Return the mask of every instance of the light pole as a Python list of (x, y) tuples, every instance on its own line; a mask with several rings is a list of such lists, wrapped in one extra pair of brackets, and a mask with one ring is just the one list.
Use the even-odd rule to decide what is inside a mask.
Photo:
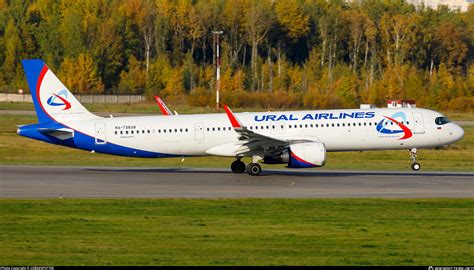
[(219, 101), (220, 81), (220, 54), (219, 49), (220, 51), (220, 47), (219, 36), (224, 32), (219, 30), (220, 31), (213, 31), (211, 32), (215, 35), (216, 47), (216, 111), (220, 110), (219, 109)]

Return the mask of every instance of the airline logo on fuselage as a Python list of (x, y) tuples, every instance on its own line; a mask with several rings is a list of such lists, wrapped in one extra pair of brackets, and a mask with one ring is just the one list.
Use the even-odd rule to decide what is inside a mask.
[(283, 114), (279, 115), (273, 114), (255, 115), (254, 121), (258, 122), (267, 121), (284, 121), (307, 120), (317, 120), (348, 119), (352, 119), (371, 118), (375, 117), (375, 112), (356, 112), (348, 113), (342, 112), (340, 113), (317, 113), (313, 114), (309, 113), (300, 118), (292, 114)]
[(71, 104), (67, 100), (68, 95), (68, 91), (65, 89), (64, 89), (55, 94), (54, 94), (48, 98), (47, 103), (48, 105), (53, 106), (63, 106), (65, 107), (61, 110), (67, 110), (71, 108)]
[[(398, 139), (400, 140), (409, 139), (413, 135), (410, 129), (404, 124), (402, 124), (407, 122), (407, 118), (404, 112), (398, 112), (389, 117), (384, 115), (385, 119), (383, 119), (377, 124), (376, 129), (379, 133), (389, 135), (394, 135), (403, 133), (403, 136)], [(397, 126), (396, 128), (392, 129), (393, 128), (388, 128), (387, 125), (391, 122)], [(396, 120), (397, 118), (402, 120), (401, 122)]]

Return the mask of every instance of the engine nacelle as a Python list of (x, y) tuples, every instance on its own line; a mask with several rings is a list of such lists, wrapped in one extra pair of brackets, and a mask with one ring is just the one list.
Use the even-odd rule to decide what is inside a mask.
[(282, 164), (287, 163), (289, 168), (299, 168), (320, 167), (324, 166), (326, 159), (326, 149), (324, 144), (317, 142), (311, 142), (307, 143), (300, 143), (291, 145), (288, 149), (283, 151), (280, 155), (274, 156), (264, 157), (264, 163), (269, 164)]

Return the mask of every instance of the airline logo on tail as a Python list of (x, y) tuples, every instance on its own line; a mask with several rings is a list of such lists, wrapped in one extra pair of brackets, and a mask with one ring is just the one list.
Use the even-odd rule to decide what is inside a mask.
[[(377, 124), (376, 129), (379, 133), (391, 135), (404, 133), (403, 134), (403, 135), (399, 140), (409, 139), (413, 135), (410, 129), (405, 125), (402, 123), (406, 123), (406, 117), (405, 113), (401, 112), (397, 112), (390, 117), (386, 116), (383, 117), (387, 118), (382, 120)], [(389, 128), (388, 129), (388, 124), (392, 122), (395, 125), (398, 127), (393, 129)], [(400, 122), (395, 119), (399, 118), (403, 120)]]
[(54, 94), (48, 98), (47, 103), (48, 105), (53, 106), (63, 106), (65, 107), (61, 110), (67, 110), (71, 108), (71, 104), (67, 100), (68, 95), (68, 91), (65, 89), (64, 89), (55, 94)]

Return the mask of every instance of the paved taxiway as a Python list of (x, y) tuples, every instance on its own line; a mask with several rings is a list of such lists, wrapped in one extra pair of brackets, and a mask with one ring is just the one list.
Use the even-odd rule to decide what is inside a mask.
[(399, 172), (365, 171), (291, 170), (264, 170), (261, 176), (253, 177), (246, 174), (232, 174), (226, 169), (162, 168), (81, 167), (23, 166), (10, 166), (2, 165), (0, 169), (0, 198), (40, 198), (75, 197), (116, 198), (177, 197), (195, 198), (242, 197), (271, 197), (278, 198), (333, 197), (474, 197), (474, 172)]

